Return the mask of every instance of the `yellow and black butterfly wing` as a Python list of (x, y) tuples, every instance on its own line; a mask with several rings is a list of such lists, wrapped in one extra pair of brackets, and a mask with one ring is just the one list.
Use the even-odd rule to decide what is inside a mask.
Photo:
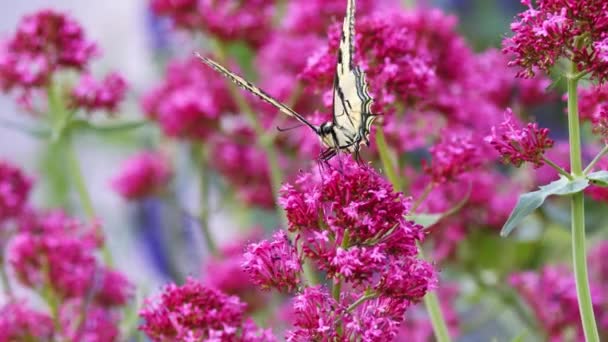
[(253, 94), (259, 98), (275, 107), (281, 112), (295, 118), (302, 123), (312, 129), (318, 134), (319, 128), (309, 122), (303, 117), (292, 109), (271, 96), (261, 89), (247, 81), (238, 75), (232, 72), (216, 62), (206, 57), (196, 54), (197, 57), (206, 64), (230, 80), (241, 88), (246, 90)]
[(355, 0), (348, 0), (346, 15), (344, 19), (339, 47), (333, 88), (333, 121), (340, 146), (348, 146), (357, 145), (363, 141), (367, 142), (367, 136), (375, 115), (370, 113), (373, 100), (368, 92), (368, 86), (363, 71), (358, 67), (354, 65), (355, 33), (354, 25), (355, 19)]

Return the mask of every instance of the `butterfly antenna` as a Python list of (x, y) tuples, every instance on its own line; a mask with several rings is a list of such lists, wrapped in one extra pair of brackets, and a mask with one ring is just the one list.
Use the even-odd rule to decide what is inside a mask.
[(292, 130), (304, 126), (304, 124), (299, 124), (291, 127), (283, 128), (278, 126), (276, 127), (279, 132), (284, 132)]

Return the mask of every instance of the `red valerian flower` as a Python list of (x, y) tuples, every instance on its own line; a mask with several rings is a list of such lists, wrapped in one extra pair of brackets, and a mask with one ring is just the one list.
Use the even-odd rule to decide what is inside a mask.
[(127, 84), (123, 77), (117, 73), (109, 73), (102, 81), (98, 81), (89, 74), (84, 74), (81, 78), (79, 82), (73, 90), (71, 94), (73, 103), (72, 105), (78, 108), (81, 108), (87, 111), (104, 110), (110, 112), (115, 112), (118, 106), (124, 98), (127, 88)]
[[(296, 233), (301, 244), (302, 252), (331, 279), (341, 279), (356, 286), (371, 287), (381, 291), (391, 292), (388, 279), (383, 280), (382, 275), (399, 277), (400, 273), (389, 275), (391, 264), (417, 264), (416, 258), (418, 251), (416, 243), (424, 238), (424, 232), (422, 227), (404, 218), (408, 214), (410, 200), (395, 192), (390, 184), (370, 167), (362, 167), (350, 159), (342, 161), (339, 165), (322, 170), (320, 174), (302, 173), (294, 184), (283, 185), (279, 201), (286, 211), (289, 224), (289, 230)], [(434, 283), (435, 275), (430, 267), (425, 275), (415, 272), (411, 274), (412, 280), (421, 274), (420, 291), (410, 299), (419, 299)], [(404, 278), (400, 281), (406, 285), (408, 280)], [(425, 268), (421, 260), (420, 270)]]
[(268, 35), (272, 27), (272, 19), (275, 7), (275, 0), (251, 0), (247, 1), (227, 0), (222, 1), (208, 0), (151, 0), (151, 6), (154, 12), (160, 15), (168, 16), (176, 27), (194, 31), (199, 30), (210, 34), (222, 40), (229, 41), (243, 40), (255, 44), (261, 43)]
[(430, 148), (430, 153), (432, 158), (430, 163), (423, 162), (423, 170), (430, 176), (433, 183), (437, 184), (452, 181), (463, 173), (473, 169), (480, 165), (482, 161), (480, 148), (478, 144), (475, 144), (472, 133), (464, 134), (460, 134), (448, 132), (444, 132), (441, 136), (440, 141), (434, 146)]
[(329, 295), (326, 288), (319, 286), (314, 287), (308, 287), (300, 294), (293, 299), (293, 322), (294, 328), (290, 330), (286, 333), (286, 340), (290, 342), (321, 341), (331, 341), (338, 338), (337, 329), (338, 320), (344, 312), (346, 308), (341, 307), (339, 303)]
[(9, 90), (15, 87), (24, 88), (41, 87), (46, 86), (53, 72), (60, 69), (69, 68), (81, 70), (86, 68), (91, 58), (96, 55), (97, 49), (94, 43), (86, 39), (84, 32), (80, 24), (64, 14), (50, 9), (46, 9), (35, 13), (24, 16), (18, 26), (17, 30), (9, 39), (0, 50), (0, 87), (5, 90)]
[(522, 4), (527, 5), (528, 9), (519, 15), (517, 21), (510, 25), (514, 35), (503, 42), (505, 52), (513, 54), (514, 58), (510, 65), (518, 65), (524, 69), (519, 72), (519, 76), (530, 77), (540, 70), (546, 71), (555, 64), (558, 59), (563, 57), (575, 62), (579, 71), (590, 72), (593, 77), (603, 81), (608, 77), (608, 59), (606, 59), (606, 36), (608, 32), (608, 3), (602, 0), (584, 0), (573, 2), (557, 0), (538, 0), (536, 8), (532, 7), (531, 0), (521, 0)]
[(505, 163), (510, 163), (517, 167), (521, 166), (525, 162), (530, 162), (537, 168), (544, 165), (543, 157), (546, 150), (552, 147), (554, 143), (552, 139), (548, 137), (549, 131), (547, 128), (539, 128), (537, 123), (529, 123), (523, 128), (519, 125), (510, 108), (505, 111), (505, 121), (498, 126), (492, 127), (492, 134), (486, 137), (486, 142), (490, 143), (499, 153)]
[(0, 160), (0, 223), (5, 220), (16, 217), (21, 213), (25, 206), (27, 201), (32, 184), (32, 180), (24, 174), (21, 170), (5, 161)]
[(23, 341), (32, 340), (44, 342), (48, 342), (52, 341), (55, 333), (52, 318), (47, 315), (28, 308), (22, 301), (16, 301), (7, 304), (0, 308), (0, 341), (6, 342), (13, 341)]
[(164, 81), (143, 96), (142, 101), (143, 110), (149, 118), (158, 121), (163, 131), (167, 136), (185, 139), (199, 139), (204, 140), (217, 131), (220, 115), (224, 113), (236, 113), (236, 106), (227, 88), (228, 84), (211, 69), (201, 63), (199, 59), (193, 57), (182, 61), (178, 60), (172, 61), (167, 68)]
[[(119, 339), (120, 335), (120, 313), (107, 308), (99, 306), (94, 303), (86, 303), (86, 298), (80, 299), (80, 298), (70, 300), (62, 304), (59, 310), (59, 322), (62, 328), (62, 337), (68, 341), (115, 341)], [(83, 313), (83, 308), (86, 308), (84, 317), (82, 317)]]
[(153, 194), (165, 188), (172, 176), (172, 169), (166, 157), (162, 154), (158, 152), (144, 151), (132, 157), (125, 162), (120, 172), (112, 181), (112, 186), (114, 190), (128, 200), (136, 200)]
[(250, 276), (253, 281), (264, 290), (274, 288), (280, 291), (290, 292), (296, 289), (300, 282), (303, 261), (290, 241), (287, 235), (284, 231), (280, 230), (273, 235), (273, 241), (264, 240), (258, 243), (253, 243), (248, 246), (244, 256), (243, 268)]
[(260, 330), (251, 322), (244, 319), (245, 304), (236, 297), (227, 295), (219, 291), (206, 287), (190, 277), (183, 286), (178, 286), (170, 283), (163, 291), (159, 298), (147, 302), (144, 308), (139, 312), (145, 323), (140, 328), (154, 341), (191, 341), (208, 339), (222, 341), (274, 341), (269, 331)]

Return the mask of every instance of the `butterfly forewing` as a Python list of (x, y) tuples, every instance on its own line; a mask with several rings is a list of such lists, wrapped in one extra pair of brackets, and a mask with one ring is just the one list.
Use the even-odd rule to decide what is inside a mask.
[(253, 94), (264, 101), (272, 105), (284, 114), (291, 116), (312, 129), (316, 132), (318, 132), (318, 128), (292, 109), (271, 96), (261, 89), (247, 81), (238, 75), (227, 69), (218, 63), (197, 53), (197, 57), (203, 61), (206, 64), (223, 75), (237, 85)]

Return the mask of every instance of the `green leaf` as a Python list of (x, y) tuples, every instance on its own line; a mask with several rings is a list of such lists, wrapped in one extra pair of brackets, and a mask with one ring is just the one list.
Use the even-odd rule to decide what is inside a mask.
[(592, 184), (604, 187), (608, 187), (608, 171), (604, 170), (600, 170), (602, 171), (597, 171), (589, 174), (588, 176), (587, 174), (587, 178)]
[(110, 133), (126, 131), (139, 128), (147, 124), (149, 121), (137, 121), (120, 123), (103, 125), (97, 125), (93, 124), (86, 120), (82, 120), (73, 120), (71, 124), (73, 128), (90, 130), (101, 133)]
[(443, 216), (444, 215), (440, 213), (430, 214), (421, 213), (419, 214), (409, 215), (407, 218), (424, 227), (424, 228), (428, 228), (432, 226), (438, 222)]
[(578, 178), (571, 180), (565, 177), (561, 177), (561, 178), (544, 186), (540, 186), (538, 190), (520, 195), (515, 207), (511, 213), (507, 221), (499, 234), (504, 237), (511, 233), (518, 224), (526, 217), (542, 205), (548, 196), (553, 195), (569, 195), (577, 193), (589, 186), (589, 181), (584, 178)]

